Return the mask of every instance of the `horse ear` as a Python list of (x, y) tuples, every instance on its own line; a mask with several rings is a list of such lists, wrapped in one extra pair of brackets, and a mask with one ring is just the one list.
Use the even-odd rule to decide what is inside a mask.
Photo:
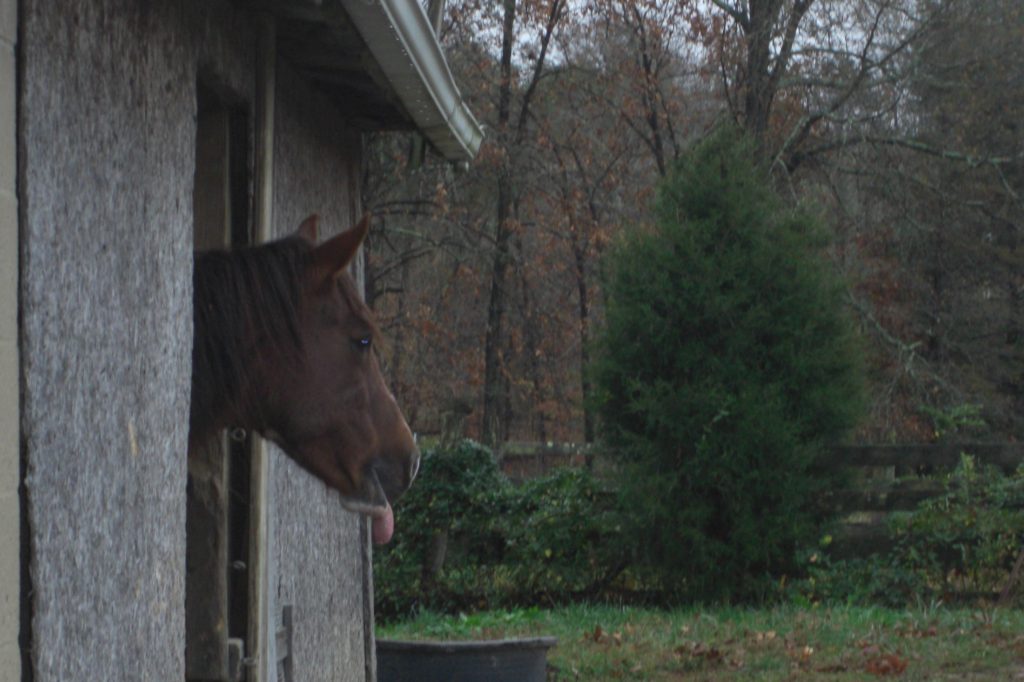
[(294, 234), (298, 237), (316, 245), (318, 234), (318, 228), (319, 214), (313, 214), (304, 219)]
[(357, 252), (368, 231), (371, 216), (367, 212), (357, 225), (325, 242), (316, 248), (313, 255), (317, 269), (333, 276), (339, 274), (351, 261)]

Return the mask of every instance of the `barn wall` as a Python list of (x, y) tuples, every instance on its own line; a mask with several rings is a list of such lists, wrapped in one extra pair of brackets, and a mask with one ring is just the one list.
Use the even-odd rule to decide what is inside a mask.
[(194, 65), (176, 27), (181, 19), (159, 3), (23, 1), (23, 90), (20, 102), (20, 138), (23, 154), (22, 358), (24, 377), (23, 430), (31, 534), (32, 642), (35, 680), (182, 680), (185, 501), (184, 497), (191, 338), (191, 184), (193, 161)]
[[(284, 606), (292, 606), (294, 629), (294, 680), (348, 681), (365, 679), (362, 573), (362, 556), (360, 548), (362, 518), (342, 509), (338, 496), (274, 449), (270, 458), (269, 474), (271, 533), (270, 559), (271, 613), (278, 619)], [(354, 190), (359, 171), (360, 137), (346, 130), (336, 111), (315, 95), (282, 63), (278, 64), (274, 162), (274, 222), (281, 235), (293, 231), (307, 214), (320, 213), (321, 238), (351, 226), (358, 197)]]
[[(192, 193), (197, 75), (243, 104), (252, 101), (255, 38), (250, 15), (233, 10), (231, 2), (141, 3), (134, 0), (22, 0), (23, 89), (19, 98), (22, 193), (21, 367), (24, 380), (21, 417), (31, 531), (32, 643), (35, 680), (183, 680), (186, 449), (191, 345)], [(275, 450), (270, 456), (270, 629), (273, 634), (284, 606), (292, 606), (295, 680), (365, 680), (366, 656), (359, 518), (342, 510), (337, 497)], [(360, 139), (342, 126), (338, 114), (283, 67), (279, 77), (275, 155), (275, 226), (287, 233), (309, 212), (320, 212), (324, 230), (337, 231), (353, 220)], [(0, 561), (0, 657), (6, 640), (4, 564)], [(0, 505), (5, 500), (3, 447), (0, 442)], [(6, 201), (0, 184), (0, 219)], [(5, 330), (0, 324), (0, 364)]]
[(16, 87), (15, 48), (17, 33), (17, 0), (0, 0), (0, 682), (14, 682), (21, 677), (18, 645), (20, 573), (19, 446), (19, 379), (17, 307), (18, 293), (18, 223), (17, 219), (15, 97)]

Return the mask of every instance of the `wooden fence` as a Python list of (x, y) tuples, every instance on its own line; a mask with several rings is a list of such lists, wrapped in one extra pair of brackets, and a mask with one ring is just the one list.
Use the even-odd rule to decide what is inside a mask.
[[(964, 453), (972, 455), (979, 464), (996, 466), (1009, 473), (1024, 462), (1024, 443), (999, 444), (963, 443), (956, 444), (840, 446), (835, 449), (829, 465), (851, 470), (851, 486), (846, 490), (827, 494), (824, 501), (839, 514), (840, 523), (835, 534), (832, 552), (833, 556), (861, 556), (888, 549), (890, 542), (887, 531), (887, 521), (891, 513), (910, 511), (923, 501), (942, 492), (942, 475), (957, 467)], [(555, 468), (588, 465), (601, 458), (592, 446), (573, 443), (545, 443), (509, 442), (499, 450), (500, 465), (505, 474), (515, 481), (541, 476)]]
[(956, 468), (964, 454), (970, 454), (979, 465), (993, 465), (1008, 473), (1016, 469), (1024, 460), (1024, 444), (959, 443), (955, 444), (850, 446), (835, 448), (832, 465), (852, 470), (849, 489), (826, 495), (826, 501), (839, 515), (839, 522), (831, 554), (836, 557), (864, 556), (889, 549), (892, 543), (887, 528), (890, 514), (913, 511), (922, 502), (941, 493), (943, 489), (943, 476)]
[(504, 474), (514, 481), (518, 482), (523, 480), (542, 476), (555, 469), (567, 467), (580, 467), (592, 462), (595, 452), (593, 446), (583, 443), (555, 442), (523, 442), (511, 441), (503, 444), (498, 451), (499, 464)]

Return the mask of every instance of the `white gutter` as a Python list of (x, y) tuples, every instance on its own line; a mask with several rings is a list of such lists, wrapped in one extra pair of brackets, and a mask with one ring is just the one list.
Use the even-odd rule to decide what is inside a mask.
[(416, 0), (339, 0), (401, 102), (419, 130), (446, 159), (453, 161), (469, 161), (478, 151), (484, 135), (481, 127), (463, 101), (425, 12)]

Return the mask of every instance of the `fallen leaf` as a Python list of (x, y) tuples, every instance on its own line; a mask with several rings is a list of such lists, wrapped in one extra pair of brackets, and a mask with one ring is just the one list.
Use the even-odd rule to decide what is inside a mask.
[(816, 668), (816, 672), (832, 674), (847, 672), (850, 669), (847, 665), (840, 663), (829, 665)]
[(698, 644), (694, 650), (692, 655), (704, 658), (706, 661), (714, 663), (720, 662), (724, 657), (723, 652), (716, 647), (710, 647), (703, 644)]
[(865, 671), (872, 675), (881, 676), (899, 676), (903, 674), (907, 667), (907, 662), (892, 654), (873, 657), (867, 661), (865, 665)]

